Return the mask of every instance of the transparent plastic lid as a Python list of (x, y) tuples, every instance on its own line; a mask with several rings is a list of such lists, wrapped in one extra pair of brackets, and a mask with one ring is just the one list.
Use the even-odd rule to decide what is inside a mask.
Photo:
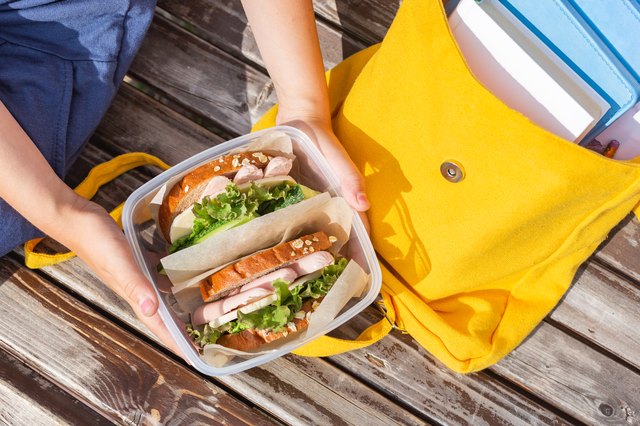
[(168, 254), (168, 244), (158, 232), (149, 207), (152, 199), (167, 182), (213, 159), (237, 149), (250, 150), (252, 142), (269, 132), (279, 131), (291, 137), (296, 165), (295, 170), (305, 170), (298, 176), (291, 174), (302, 184), (322, 192), (328, 192), (333, 196), (340, 196), (339, 181), (318, 149), (304, 133), (292, 127), (280, 126), (239, 137), (206, 150), (182, 162), (154, 178), (135, 191), (127, 200), (124, 206), (122, 220), (125, 234), (140, 268), (153, 285), (159, 300), (159, 314), (188, 362), (204, 374), (215, 376), (237, 373), (259, 365), (286, 354), (343, 324), (363, 310), (374, 301), (381, 288), (381, 272), (370, 240), (358, 214), (354, 211), (349, 239), (340, 253), (356, 262), (368, 275), (368, 282), (362, 295), (351, 300), (330, 323), (311, 335), (289, 339), (281, 346), (271, 352), (247, 358), (235, 357), (222, 367), (212, 366), (205, 361), (187, 334), (183, 321), (174, 308), (176, 301), (171, 289), (172, 285), (167, 276), (158, 273), (157, 267), (161, 259)]

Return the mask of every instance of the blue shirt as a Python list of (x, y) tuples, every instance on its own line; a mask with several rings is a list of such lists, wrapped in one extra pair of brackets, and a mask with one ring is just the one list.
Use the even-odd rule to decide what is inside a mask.
[[(122, 79), (140, 45), (153, 16), (155, 0), (0, 0), (0, 99), (36, 145), (58, 175), (63, 177), (102, 118), (116, 93)], [(0, 198), (0, 256), (5, 254), (19, 244), (41, 234)]]

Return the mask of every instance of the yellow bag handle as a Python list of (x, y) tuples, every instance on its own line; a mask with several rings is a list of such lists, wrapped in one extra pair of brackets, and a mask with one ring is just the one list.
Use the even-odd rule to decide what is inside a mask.
[[(79, 195), (86, 199), (91, 199), (97, 192), (100, 187), (132, 169), (138, 167), (148, 165), (154, 165), (164, 170), (166, 170), (171, 167), (158, 158), (152, 155), (140, 152), (135, 152), (120, 155), (110, 160), (93, 167), (87, 176), (74, 190)], [(26, 242), (24, 246), (25, 264), (28, 268), (35, 269), (53, 265), (70, 259), (76, 256), (74, 252), (53, 254), (37, 253), (33, 251), (37, 245), (44, 238), (37, 238)], [(122, 229), (121, 217), (124, 202), (111, 211), (110, 215)]]

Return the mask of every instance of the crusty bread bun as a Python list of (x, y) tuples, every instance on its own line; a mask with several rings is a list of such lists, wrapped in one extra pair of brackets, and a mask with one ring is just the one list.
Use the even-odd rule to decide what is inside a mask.
[(285, 329), (277, 332), (253, 329), (248, 329), (239, 333), (231, 334), (226, 334), (220, 337), (216, 343), (229, 348), (244, 351), (248, 351), (257, 349), (263, 345), (284, 337), (291, 333), (301, 331), (307, 328), (309, 322), (308, 313), (314, 312), (314, 307), (322, 301), (323, 297), (313, 300), (308, 300), (303, 303), (301, 309), (306, 314), (304, 318), (294, 318), (291, 323), (286, 326)]
[(187, 209), (200, 199), (202, 194), (208, 183), (214, 176), (232, 175), (238, 172), (244, 165), (251, 164), (263, 170), (269, 161), (271, 155), (261, 152), (243, 152), (236, 154), (223, 156), (203, 165), (188, 173), (177, 183), (173, 186), (164, 199), (159, 211), (158, 220), (160, 229), (166, 240), (170, 242), (170, 227), (175, 217)]
[(246, 257), (232, 264), (227, 266), (206, 278), (200, 282), (200, 291), (204, 302), (211, 302), (224, 297), (234, 290), (259, 277), (286, 266), (299, 259), (312, 253), (330, 248), (333, 242), (324, 232), (316, 232), (278, 245)]

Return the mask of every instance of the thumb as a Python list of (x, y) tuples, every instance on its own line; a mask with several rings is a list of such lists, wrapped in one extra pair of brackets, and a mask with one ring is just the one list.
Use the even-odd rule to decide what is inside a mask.
[(128, 277), (126, 277), (121, 286), (123, 295), (132, 307), (136, 311), (143, 316), (150, 317), (156, 314), (158, 307), (158, 302), (156, 294), (150, 282), (139, 272), (131, 272)]
[(360, 212), (366, 211), (371, 207), (365, 190), (364, 179), (358, 170), (352, 162), (348, 161), (343, 167), (344, 169), (339, 172), (341, 187), (344, 196), (351, 207)]

